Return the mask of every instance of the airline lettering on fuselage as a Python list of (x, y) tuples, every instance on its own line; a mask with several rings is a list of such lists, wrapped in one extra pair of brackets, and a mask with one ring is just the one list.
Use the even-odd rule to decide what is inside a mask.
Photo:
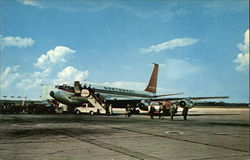
[(111, 87), (104, 87), (105, 90), (116, 91), (130, 93), (135, 93), (135, 91), (133, 90), (126, 89), (122, 89)]
[(83, 89), (81, 92), (81, 96), (83, 97), (87, 97), (91, 94), (90, 93), (88, 89)]

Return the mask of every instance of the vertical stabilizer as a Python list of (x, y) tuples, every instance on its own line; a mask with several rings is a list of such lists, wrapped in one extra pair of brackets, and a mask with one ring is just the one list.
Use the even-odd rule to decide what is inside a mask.
[(156, 93), (157, 85), (158, 71), (159, 65), (155, 63), (152, 64), (154, 64), (154, 68), (151, 75), (150, 80), (148, 84), (148, 85), (144, 91), (150, 92), (152, 93)]

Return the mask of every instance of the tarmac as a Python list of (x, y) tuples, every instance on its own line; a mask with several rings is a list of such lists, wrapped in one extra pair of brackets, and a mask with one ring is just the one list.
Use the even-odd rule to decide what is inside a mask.
[[(249, 117), (249, 108), (195, 108), (189, 111), (188, 121), (184, 121), (180, 111), (171, 122), (170, 117), (166, 117), (162, 120), (155, 116), (154, 120), (147, 115), (133, 115), (128, 118), (122, 114), (118, 114), (113, 116), (97, 115), (86, 115), (56, 114), (52, 115), (18, 114), (0, 114), (0, 160), (132, 160), (136, 159), (157, 160), (208, 160), (212, 159), (221, 160), (250, 160), (249, 149), (250, 136)], [(113, 111), (116, 113), (120, 113), (123, 111)]]

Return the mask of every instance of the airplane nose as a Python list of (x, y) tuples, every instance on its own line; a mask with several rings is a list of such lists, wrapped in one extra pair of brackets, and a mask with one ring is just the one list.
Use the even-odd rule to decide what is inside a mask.
[(54, 98), (54, 91), (50, 91), (50, 96)]

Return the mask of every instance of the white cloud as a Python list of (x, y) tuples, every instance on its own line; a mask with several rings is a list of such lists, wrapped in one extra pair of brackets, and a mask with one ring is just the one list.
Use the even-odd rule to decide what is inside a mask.
[(31, 38), (22, 38), (18, 36), (16, 37), (9, 36), (7, 37), (3, 37), (1, 34), (0, 36), (0, 40), (1, 48), (14, 46), (17, 47), (22, 48), (32, 46), (34, 44), (34, 40)]
[(5, 88), (9, 87), (12, 83), (13, 82), (20, 77), (20, 74), (16, 72), (20, 66), (18, 65), (16, 65), (12, 67), (6, 67), (6, 68), (2, 74), (1, 72), (0, 81), (0, 88)]
[(22, 4), (46, 9), (47, 8), (52, 8), (70, 12), (88, 11), (89, 12), (97, 12), (105, 10), (107, 8), (108, 8), (114, 4), (109, 2), (95, 1), (87, 1), (89, 2), (81, 1), (51, 1), (25, 0), (17, 0)]
[(165, 64), (160, 64), (161, 68), (160, 69), (161, 72), (164, 72), (160, 75), (166, 75), (167, 77), (167, 79), (171, 79), (174, 80), (179, 79), (190, 76), (193, 76), (193, 74), (199, 73), (202, 71), (202, 67), (195, 62), (194, 62), (190, 60), (176, 59), (167, 59)]
[(172, 19), (177, 16), (183, 16), (191, 12), (189, 12), (189, 11), (184, 8), (180, 8), (180, 6), (176, 3), (170, 3), (167, 5), (162, 5), (161, 9), (158, 6), (155, 10), (154, 7), (150, 8), (151, 9), (146, 9), (143, 7), (125, 4), (120, 2), (108, 1), (72, 1), (57, 1), (56, 3), (43, 1), (33, 0), (17, 0), (20, 2), (25, 5), (28, 5), (41, 8), (53, 8), (69, 12), (82, 12), (80, 11), (89, 12), (102, 12), (109, 9), (116, 9), (132, 15), (141, 18), (159, 18), (163, 20), (164, 21), (168, 21)]
[(219, 14), (222, 14), (234, 12), (246, 12), (244, 11), (248, 10), (248, 5), (247, 5), (244, 3), (239, 3), (236, 1), (232, 6), (232, 3), (225, 3), (225, 1), (207, 1), (207, 3), (203, 3), (203, 12), (206, 14), (210, 15), (215, 16)]
[[(35, 89), (39, 88), (40, 89), (41, 84), (45, 83), (43, 82), (47, 82), (49, 81), (41, 78), (36, 77), (38, 78), (36, 78), (32, 76), (23, 76), (23, 79), (18, 83), (16, 85), (17, 88), (20, 89), (27, 91), (28, 90)], [(26, 77), (30, 77), (28, 78)]]
[(65, 62), (66, 62), (66, 56), (70, 55), (71, 54), (75, 53), (75, 51), (67, 47), (62, 46), (58, 46), (53, 50), (49, 50), (46, 54), (42, 54), (37, 60), (37, 61), (34, 65), (36, 66), (44, 69), (51, 65), (60, 63)]
[(248, 54), (244, 54), (240, 53), (236, 56), (238, 57), (234, 60), (234, 62), (239, 64), (238, 65), (236, 68), (236, 70), (241, 71), (245, 71), (249, 69), (249, 52)]
[(21, 80), (16, 84), (16, 87), (19, 89), (25, 90), (26, 91), (31, 89), (35, 89), (39, 88), (42, 84), (51, 84), (52, 80), (49, 78), (48, 78), (51, 72), (51, 68), (48, 68), (46, 69), (41, 72), (34, 72), (30, 74), (25, 74), (21, 76)]
[(233, 61), (239, 65), (236, 66), (236, 70), (244, 72), (244, 71), (248, 71), (249, 69), (249, 28), (245, 33), (244, 38), (244, 42), (237, 45), (240, 52), (239, 54), (238, 52), (237, 58)]
[(53, 69), (51, 68), (46, 69), (41, 72), (34, 72), (30, 74), (23, 75), (21, 81), (16, 85), (18, 89), (28, 90), (40, 88), (41, 85), (53, 85), (66, 83), (67, 84), (71, 84), (75, 81), (84, 81), (88, 75), (88, 71), (82, 71), (78, 70), (71, 66), (65, 67), (62, 71), (57, 73), (57, 78), (53, 78), (51, 75)]
[(175, 39), (159, 44), (151, 46), (148, 48), (143, 48), (139, 50), (143, 53), (158, 52), (169, 49), (173, 49), (177, 47), (181, 47), (190, 45), (194, 44), (198, 42), (198, 39), (188, 38), (179, 38)]
[(27, 73), (21, 74), (17, 72), (20, 67), (19, 65), (16, 65), (11, 67), (6, 67), (6, 69), (1, 73), (0, 78), (0, 88), (3, 93), (16, 94), (23, 94), (28, 91), (30, 96), (33, 94), (35, 95), (39, 95), (40, 93), (40, 85), (43, 84), (49, 84), (53, 81), (47, 77), (50, 75), (51, 69), (49, 68), (42, 70), (44, 71), (39, 72)]
[(38, 1), (30, 0), (17, 0), (20, 2), (25, 5), (35, 6), (36, 7), (43, 8), (43, 7)]
[(84, 71), (82, 71), (78, 70), (71, 66), (67, 66), (69, 67), (64, 68), (62, 71), (57, 74), (57, 78), (54, 82), (54, 84), (61, 84), (63, 83), (70, 84), (74, 81), (81, 81), (83, 82), (86, 78), (88, 75), (88, 70)]
[[(85, 71), (87, 72), (80, 71), (70, 66), (65, 68), (62, 72), (58, 72), (59, 67), (55, 67), (57, 64), (66, 62), (66, 60), (67, 56), (73, 53), (75, 53), (75, 51), (67, 47), (62, 46), (58, 46), (54, 48), (56, 49), (49, 50), (46, 54), (41, 55), (37, 60), (37, 61), (34, 65), (42, 69), (42, 71), (35, 71), (31, 73), (24, 74), (22, 75), (20, 80), (16, 85), (17, 88), (26, 91), (32, 92), (37, 91), (38, 93), (41, 88), (39, 87), (42, 85), (51, 85), (59, 83), (68, 82), (76, 80), (81, 80), (85, 78), (89, 72)], [(53, 73), (57, 73), (58, 71), (57, 78), (53, 75), (51, 74)]]
[(51, 71), (51, 68), (48, 68), (46, 69), (41, 72), (36, 72), (32, 73), (32, 77), (37, 78), (50, 76), (49, 75)]

